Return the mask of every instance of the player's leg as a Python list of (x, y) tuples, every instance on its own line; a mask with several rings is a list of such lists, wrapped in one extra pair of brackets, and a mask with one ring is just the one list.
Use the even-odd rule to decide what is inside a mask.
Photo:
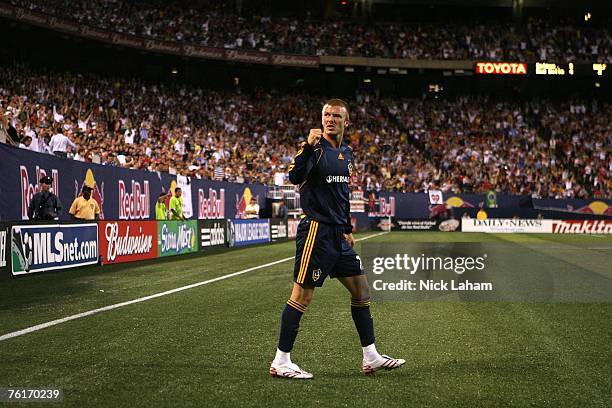
[(305, 219), (299, 224), (296, 239), (296, 256), (294, 270), (294, 283), (290, 297), (285, 306), (281, 318), (281, 325), (278, 345), (275, 357), (270, 368), (270, 375), (280, 377), (302, 379), (312, 378), (312, 374), (305, 372), (291, 361), (290, 353), (293, 347), (298, 331), (301, 318), (312, 298), (314, 291), (314, 285), (308, 268), (312, 266), (313, 252), (316, 252), (316, 247), (318, 224)]
[(340, 281), (348, 290), (351, 296), (351, 314), (360, 338), (361, 343), (364, 348), (374, 344), (375, 340), (373, 322), (370, 311), (370, 293), (366, 275), (356, 275), (358, 276), (338, 277)]
[[(351, 314), (356, 328), (359, 335), (363, 353), (362, 369), (364, 373), (371, 374), (380, 369), (393, 369), (398, 367), (406, 362), (402, 359), (395, 359), (388, 356), (379, 354), (375, 346), (374, 325), (370, 310), (370, 291), (366, 275), (361, 274), (352, 276), (338, 276), (338, 278), (351, 294)], [(354, 267), (346, 265), (351, 264), (350, 257), (346, 257), (340, 264), (344, 263), (345, 270), (351, 271)]]
[(277, 377), (282, 377), (296, 379), (308, 379), (313, 377), (313, 375), (301, 369), (291, 361), (290, 353), (293, 348), (297, 335), (301, 318), (307, 307), (310, 303), (314, 292), (314, 287), (310, 287), (294, 283), (290, 297), (287, 302), (281, 316), (280, 334), (276, 354), (270, 368), (270, 375)]
[(291, 361), (289, 355), (293, 347), (298, 331), (301, 318), (306, 309), (310, 303), (314, 292), (314, 288), (294, 283), (290, 297), (285, 306), (281, 319), (281, 326), (276, 360), (279, 362)]

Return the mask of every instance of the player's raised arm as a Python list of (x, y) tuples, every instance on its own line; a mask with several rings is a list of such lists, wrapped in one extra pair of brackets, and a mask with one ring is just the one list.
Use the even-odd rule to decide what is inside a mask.
[(314, 155), (315, 147), (320, 141), (322, 134), (322, 129), (311, 129), (308, 138), (308, 142), (303, 142), (289, 167), (289, 179), (292, 184), (300, 184), (306, 180), (315, 163), (315, 157)]

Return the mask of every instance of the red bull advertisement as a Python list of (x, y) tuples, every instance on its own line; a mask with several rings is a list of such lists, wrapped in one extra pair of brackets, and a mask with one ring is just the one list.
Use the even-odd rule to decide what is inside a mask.
[(589, 214), (602, 215), (612, 216), (612, 206), (603, 201), (597, 200), (577, 209), (577, 212), (585, 214)]
[(465, 199), (459, 196), (453, 196), (448, 198), (445, 202), (446, 203), (448, 207), (457, 208), (472, 208), (476, 206)]
[(53, 177), (52, 190), (61, 200), (61, 198), (57, 192), (59, 192), (59, 173), (58, 169), (52, 168), (47, 170), (37, 165), (31, 178), (27, 167), (20, 164), (19, 169), (20, 188), (21, 196), (21, 220), (29, 220), (27, 212), (30, 201), (35, 194), (40, 191), (40, 185), (39, 180), (44, 177), (49, 176)]
[(208, 196), (207, 198), (204, 189), (200, 188), (198, 190), (198, 219), (225, 219), (225, 189), (221, 188), (218, 194), (216, 189), (212, 188), (208, 188)]
[(394, 196), (390, 196), (386, 197), (378, 197), (378, 203), (372, 202), (368, 213), (368, 217), (394, 217), (396, 214), (396, 200)]
[(123, 180), (119, 180), (118, 184), (119, 192), (119, 219), (123, 220), (140, 219), (146, 219), (150, 218), (150, 195), (149, 182), (145, 179), (141, 188), (141, 183), (132, 179), (130, 184), (131, 184), (129, 191)]
[[(27, 219), (27, 208), (32, 196), (38, 191), (38, 180), (45, 175), (53, 177), (53, 190), (63, 204), (63, 210), (59, 215), (59, 221), (72, 220), (67, 212), (73, 200), (79, 196), (84, 185), (92, 187), (92, 196), (101, 209), (101, 218), (108, 220), (144, 220), (153, 218), (155, 203), (161, 191), (168, 192), (181, 184), (184, 189), (184, 210), (186, 217), (193, 208), (193, 217), (203, 219), (226, 219), (245, 218), (247, 208), (253, 196), (261, 210), (265, 210), (267, 187), (262, 185), (250, 185), (186, 178), (182, 184), (177, 183), (178, 176), (74, 161), (0, 144), (0, 154), (4, 171), (0, 172), (0, 184), (4, 188), (0, 198), (0, 220), (16, 221)], [(514, 208), (530, 208), (547, 209), (577, 214), (566, 218), (581, 219), (591, 219), (612, 215), (612, 199), (566, 199), (562, 200), (544, 199), (532, 199), (527, 196), (501, 195), (497, 197), (499, 210)], [(360, 203), (366, 208), (363, 215), (373, 218), (395, 217), (405, 219), (427, 219), (430, 215), (430, 197), (425, 193), (386, 193), (376, 194), (368, 191), (365, 202)], [(486, 201), (486, 194), (461, 194), (434, 198), (453, 208), (476, 208)], [(187, 199), (188, 192), (192, 192), (191, 200)]]

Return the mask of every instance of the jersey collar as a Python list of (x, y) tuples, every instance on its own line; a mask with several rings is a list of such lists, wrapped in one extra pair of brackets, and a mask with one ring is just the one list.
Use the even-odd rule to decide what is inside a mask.
[(335, 149), (342, 150), (345, 145), (345, 143), (343, 142), (337, 147), (335, 147), (324, 137), (321, 138), (321, 143), (324, 145), (328, 146), (330, 148)]

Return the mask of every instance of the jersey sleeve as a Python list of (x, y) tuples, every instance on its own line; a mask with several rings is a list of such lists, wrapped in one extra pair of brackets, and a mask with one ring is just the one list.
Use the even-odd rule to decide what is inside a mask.
[(303, 142), (288, 169), (290, 182), (295, 185), (300, 184), (305, 181), (315, 164), (315, 149), (306, 142)]

